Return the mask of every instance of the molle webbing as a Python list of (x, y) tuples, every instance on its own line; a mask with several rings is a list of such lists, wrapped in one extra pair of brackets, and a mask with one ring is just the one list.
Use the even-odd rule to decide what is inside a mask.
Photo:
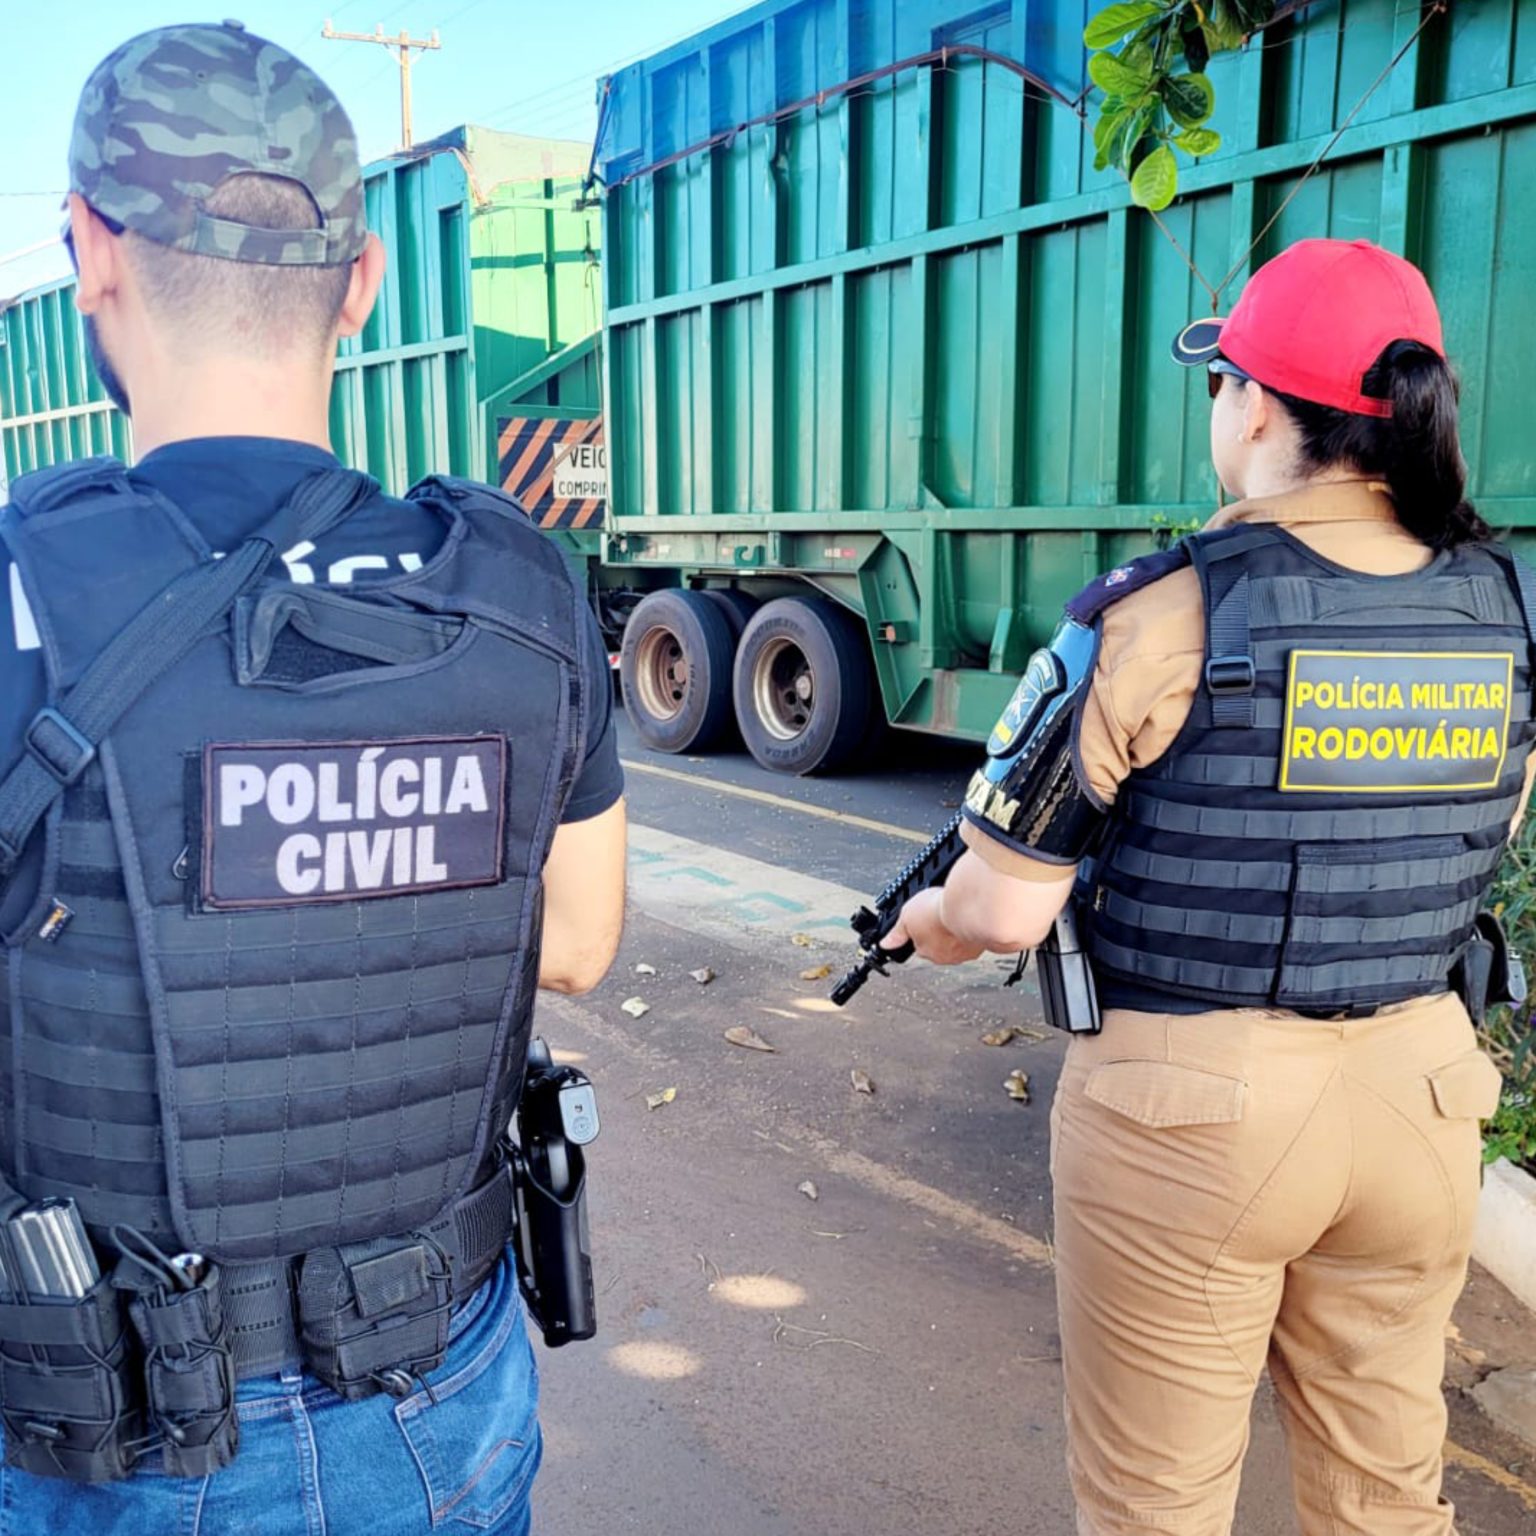
[(57, 872), (49, 894), (72, 913), (56, 944), (35, 939), (17, 956), (17, 1008), (11, 1029), (21, 1028), (20, 1081), (6, 1103), (16, 1105), (16, 1167), (28, 1190), (73, 1197), (100, 1245), (115, 1222), (162, 1235), (172, 1232), (150, 1014), (121, 863), (112, 830), (101, 767), (95, 763), (63, 796), (56, 814)]
[[(1157, 764), (1132, 774), (1122, 789), (1111, 834), (1093, 876), (1091, 949), (1104, 1000), (1112, 1006), (1190, 1011), (1203, 1006), (1268, 1005), (1341, 1012), (1442, 990), (1494, 873), (1521, 794), (1532, 735), (1529, 632), (1506, 552), (1473, 547), (1442, 554), (1420, 573), (1390, 580), (1356, 576), (1320, 561), (1296, 540), (1272, 527), (1242, 526), (1191, 541), (1206, 603), (1209, 667), (1179, 740)], [(1444, 656), (1438, 665), (1512, 677), (1507, 753), (1477, 788), (1280, 789), (1291, 665), (1296, 651), (1335, 655), (1340, 677), (1401, 652), (1405, 679), (1429, 668), (1410, 653)], [(1511, 663), (1455, 660), (1465, 653), (1512, 655)], [(1372, 738), (1369, 729), (1349, 739), (1349, 751), (1363, 755)], [(1415, 770), (1383, 769), (1382, 779), (1410, 778)], [(1396, 750), (1382, 734), (1372, 750)], [(1438, 723), (1430, 706), (1425, 732)]]

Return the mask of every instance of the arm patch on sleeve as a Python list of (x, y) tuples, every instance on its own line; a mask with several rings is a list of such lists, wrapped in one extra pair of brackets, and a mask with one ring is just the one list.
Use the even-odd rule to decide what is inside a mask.
[(1098, 578), (1067, 603), (1065, 612), (1082, 625), (1091, 625), (1104, 610), (1134, 592), (1189, 564), (1190, 556), (1187, 546), (1182, 542), (1169, 549), (1142, 556), (1111, 570)]

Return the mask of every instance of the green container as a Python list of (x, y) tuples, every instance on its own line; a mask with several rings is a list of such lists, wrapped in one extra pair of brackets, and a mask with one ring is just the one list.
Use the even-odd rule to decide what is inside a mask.
[[(508, 135), (468, 126), (369, 166), (364, 174), (368, 222), (389, 251), (387, 274), (377, 307), (362, 335), (342, 343), (329, 415), (333, 445), (346, 462), (369, 471), (394, 493), (429, 473), (450, 473), (499, 481), (498, 422), (516, 415), (522, 403), (584, 419), (596, 415), (599, 402), (593, 335), (599, 320), (599, 215), (577, 206), (590, 152), (585, 144)], [(101, 452), (132, 458), (131, 429), (105, 398), (85, 351), (71, 278), (26, 293), (0, 310), (0, 464), (7, 478), (62, 460)]]
[[(1223, 150), (1182, 174), (1182, 197), (1155, 224), (1112, 172), (1096, 172), (1084, 124), (1044, 88), (1075, 99), (1084, 87), (1083, 4), (1018, 0), (978, 8), (974, 0), (771, 0), (609, 79), (596, 159), (603, 180), (609, 432), (614, 455), (606, 582), (736, 584), (764, 593), (819, 589), (863, 616), (888, 718), (901, 725), (981, 737), (991, 725), (1030, 650), (1049, 636), (1065, 599), (1090, 578), (1214, 510), (1205, 379), (1171, 364), (1168, 343), (1181, 324), (1213, 308), (1175, 239), (1230, 303), (1255, 265), (1302, 236), (1369, 238), (1423, 265), (1444, 309), (1449, 348), (1463, 375), (1464, 439), (1479, 508), (1521, 544), (1536, 542), (1536, 199), (1536, 0), (1461, 0), (1414, 37), (1422, 11), (1400, 0), (1315, 3), (1212, 66)], [(1023, 63), (1039, 83), (1028, 85), (1003, 60)], [(1001, 59), (938, 50), (984, 48)]]

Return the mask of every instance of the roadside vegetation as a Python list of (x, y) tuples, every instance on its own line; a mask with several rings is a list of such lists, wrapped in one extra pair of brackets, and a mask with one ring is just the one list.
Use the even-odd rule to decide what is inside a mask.
[[(1505, 1075), (1505, 1087), (1499, 1110), (1485, 1128), (1485, 1160), (1491, 1162), (1502, 1157), (1536, 1175), (1536, 1017), (1536, 1004), (1529, 1000), (1521, 1009), (1501, 1008), (1492, 1010), (1484, 1033), (1484, 1045)], [(1504, 862), (1490, 899), (1504, 923), (1513, 947), (1536, 978), (1536, 826), (1529, 818)]]

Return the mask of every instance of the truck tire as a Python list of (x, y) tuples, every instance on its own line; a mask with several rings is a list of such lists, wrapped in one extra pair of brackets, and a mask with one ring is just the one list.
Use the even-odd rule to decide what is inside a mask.
[(737, 588), (705, 588), (702, 594), (724, 612), (731, 627), (733, 639), (738, 645), (747, 625), (758, 609), (759, 603), (757, 599)]
[(866, 638), (855, 618), (831, 600), (819, 598), (779, 598), (762, 607), (748, 625), (737, 650), (733, 688), (737, 723), (747, 748), (760, 765), (773, 771), (799, 775), (830, 772), (849, 763), (868, 736), (878, 699)]
[(649, 594), (635, 609), (626, 626), (620, 660), (621, 683), (626, 710), (645, 746), (673, 754), (707, 749), (731, 727), (731, 668), (735, 645), (729, 621), (720, 607), (695, 590), (669, 590)]

